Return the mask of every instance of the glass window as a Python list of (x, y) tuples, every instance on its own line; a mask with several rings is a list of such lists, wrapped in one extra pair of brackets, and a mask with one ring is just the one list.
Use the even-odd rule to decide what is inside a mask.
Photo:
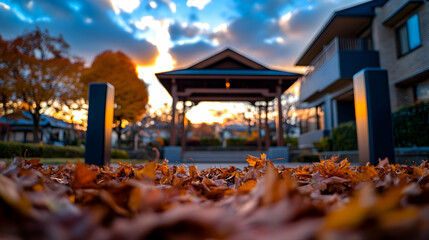
[(409, 51), (408, 43), (408, 39), (407, 28), (405, 27), (401, 27), (398, 31), (400, 47), (400, 54), (401, 56), (405, 54)]
[(398, 55), (401, 56), (407, 54), (421, 45), (420, 33), (419, 22), (418, 14), (415, 14), (409, 18), (405, 23), (398, 27), (396, 31), (397, 35), (398, 45)]
[(429, 79), (417, 85), (415, 89), (416, 93), (416, 97), (418, 101), (428, 101), (429, 99)]
[(421, 42), (420, 40), (419, 21), (417, 13), (407, 20), (407, 24), (409, 41), (409, 46), (410, 50), (420, 46)]
[(324, 105), (322, 105), (324, 104), (320, 105), (316, 108), (317, 112), (317, 129), (325, 129), (324, 118)]
[(316, 112), (316, 108), (312, 107), (314, 108), (301, 109), (297, 111), (298, 115), (299, 120), (300, 118), (300, 123), (301, 133), (305, 133), (314, 131), (318, 129)]

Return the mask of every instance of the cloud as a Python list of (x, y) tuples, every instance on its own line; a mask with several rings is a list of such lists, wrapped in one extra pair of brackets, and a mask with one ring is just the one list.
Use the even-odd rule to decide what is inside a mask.
[(206, 57), (202, 53), (215, 51), (230, 47), (268, 66), (285, 69), (290, 69), (296, 59), (319, 29), (327, 22), (329, 17), (335, 10), (361, 2), (363, 0), (339, 0), (335, 2), (331, 0), (322, 0), (318, 1), (278, 0), (267, 1), (263, 0), (249, 1), (234, 0), (232, 6), (236, 13), (225, 23), (207, 30), (201, 31), (191, 25), (175, 24), (170, 26), (170, 33), (172, 41), (183, 42), (187, 39), (197, 38), (200, 40), (183, 44), (176, 44), (171, 51), (177, 62), (182, 66), (181, 62), (192, 62), (190, 58)]
[(210, 3), (211, 0), (188, 0), (186, 4), (187, 4), (188, 7), (194, 7), (199, 9), (200, 10), (204, 9), (205, 6), (209, 3)]
[[(0, 5), (0, 21), (7, 24), (3, 25), (0, 32), (5, 37), (12, 38), (39, 25), (43, 28), (47, 28), (55, 35), (62, 33), (71, 46), (72, 52), (89, 60), (106, 49), (120, 50), (130, 56), (139, 64), (144, 65), (153, 64), (159, 54), (156, 46), (159, 33), (153, 25), (169, 21), (169, 51), (176, 60), (176, 67), (182, 67), (204, 57), (209, 53), (230, 47), (239, 51), (269, 66), (284, 68), (292, 66), (295, 60), (317, 32), (327, 21), (333, 10), (357, 3), (364, 0), (269, 0), (256, 0), (252, 1), (234, 0), (201, 1), (193, 0), (177, 4), (172, 0), (129, 1), (130, 5), (124, 5), (123, 1), (116, 0), (94, 1), (79, 1), (71, 0), (55, 1), (42, 0), (38, 1), (9, 1)], [(208, 25), (208, 18), (217, 17), (225, 21), (220, 25)], [(206, 16), (209, 10), (207, 5), (210, 4), (210, 17)]]
[(186, 39), (191, 39), (197, 36), (202, 36), (206, 35), (209, 31), (210, 30), (210, 26), (206, 23), (195, 22), (187, 23), (181, 23), (177, 21), (176, 21), (171, 24), (170, 23), (169, 30), (170, 36), (172, 41), (176, 41)]
[[(26, 32), (33, 30), (37, 24), (41, 29), (47, 28), (52, 35), (62, 34), (71, 47), (71, 54), (85, 58), (89, 63), (98, 54), (109, 49), (116, 51), (120, 50), (129, 56), (138, 64), (146, 65), (154, 63), (158, 54), (156, 47), (145, 39), (139, 40), (135, 38), (115, 21), (112, 17), (113, 11), (109, 3), (103, 1), (81, 2), (77, 5), (66, 1), (35, 1), (29, 10), (28, 5), (23, 2), (16, 2), (11, 6), (11, 10), (5, 10), (0, 8), (0, 21), (9, 23), (2, 26), (0, 33), (6, 38), (11, 39)], [(43, 16), (47, 16), (56, 21), (34, 22), (22, 21), (18, 15), (22, 14), (30, 19), (37, 19)], [(118, 19), (122, 19), (133, 33), (136, 29), (130, 27), (123, 17)], [(22, 12), (12, 11), (18, 8)]]
[(199, 42), (189, 44), (177, 45), (170, 49), (170, 53), (177, 62), (176, 68), (183, 68), (195, 63), (210, 55), (214, 53), (217, 48), (212, 45), (204, 41), (197, 41)]
[(125, 1), (121, 0), (110, 0), (111, 3), (114, 11), (115, 11), (116, 14), (118, 14), (122, 11), (121, 10), (126, 12), (128, 13), (132, 13), (135, 9), (139, 7), (140, 3), (140, 0), (129, 0)]

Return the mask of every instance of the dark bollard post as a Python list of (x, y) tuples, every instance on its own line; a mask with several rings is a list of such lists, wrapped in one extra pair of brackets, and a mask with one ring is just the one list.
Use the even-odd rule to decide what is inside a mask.
[(390, 163), (394, 163), (394, 147), (392, 123), (388, 78), (386, 70), (378, 68), (366, 68), (354, 75), (354, 94), (357, 136), (358, 140), (359, 160), (362, 165), (369, 161), (372, 165), (378, 165), (378, 159), (388, 158)]
[(110, 163), (111, 145), (111, 137), (113, 120), (114, 100), (114, 87), (108, 83), (91, 83), (89, 86), (89, 98), (88, 123), (86, 135), (85, 152), (85, 164), (93, 164), (99, 166), (103, 166)]

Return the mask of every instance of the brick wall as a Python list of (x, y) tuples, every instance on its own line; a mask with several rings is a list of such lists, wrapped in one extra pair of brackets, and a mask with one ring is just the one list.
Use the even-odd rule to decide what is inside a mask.
[[(388, 70), (389, 77), (391, 104), (393, 111), (401, 107), (413, 104), (414, 100), (412, 86), (405, 88), (399, 88), (395, 86), (395, 83), (420, 71), (429, 67), (429, 3), (427, 1), (408, 16), (400, 21), (395, 26), (391, 27), (384, 26), (383, 22), (405, 3), (408, 1), (406, 0), (390, 0), (383, 6), (376, 9), (376, 16), (374, 19), (372, 27), (372, 33), (375, 49), (379, 51), (380, 55), (380, 66)], [(396, 28), (406, 21), (406, 20), (415, 13), (419, 13), (420, 29), (420, 33), (422, 46), (410, 53), (399, 58), (398, 59), (397, 52), (395, 33)]]

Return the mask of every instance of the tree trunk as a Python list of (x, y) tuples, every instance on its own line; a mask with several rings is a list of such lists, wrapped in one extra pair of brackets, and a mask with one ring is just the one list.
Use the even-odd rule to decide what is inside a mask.
[(8, 115), (7, 114), (7, 108), (6, 103), (7, 105), (7, 100), (5, 99), (7, 99), (4, 95), (2, 98), (2, 103), (3, 105), (2, 108), (3, 106), (4, 116)]
[(40, 114), (39, 110), (41, 109), (38, 107), (36, 107), (36, 109), (34, 113), (31, 113), (31, 114), (33, 121), (33, 141), (34, 143), (38, 143), (40, 142), (39, 133), (39, 128)]
[(117, 146), (120, 147), (121, 141), (121, 135), (122, 125), (121, 127), (122, 123), (122, 119), (119, 119), (119, 123), (115, 129), (116, 132), (118, 137), (117, 142)]

